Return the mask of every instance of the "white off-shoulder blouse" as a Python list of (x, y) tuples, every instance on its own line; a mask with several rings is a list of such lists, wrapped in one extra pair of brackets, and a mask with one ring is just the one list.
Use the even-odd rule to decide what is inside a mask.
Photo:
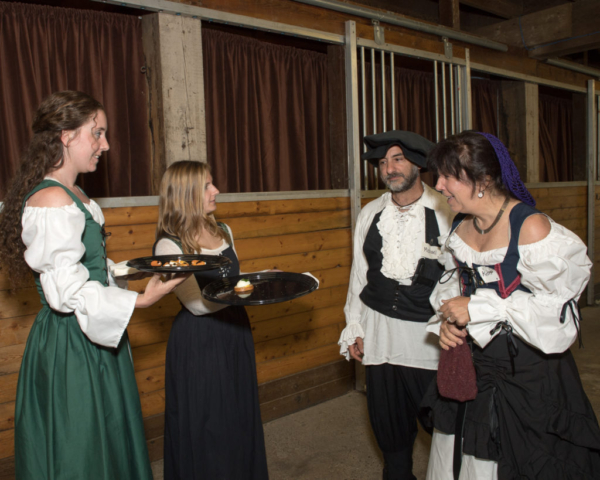
[[(565, 352), (577, 338), (577, 328), (570, 309), (563, 324), (559, 320), (564, 304), (573, 299), (578, 300), (589, 280), (592, 263), (588, 257), (586, 245), (571, 231), (550, 219), (551, 231), (545, 238), (535, 243), (519, 246), (520, 259), (516, 267), (521, 275), (521, 282), (531, 293), (516, 290), (504, 300), (493, 289), (479, 288), (470, 298), (468, 309), (471, 321), (467, 324), (468, 333), (480, 347), (484, 348), (499, 331), (491, 333), (495, 324), (502, 321), (509, 321), (515, 334), (524, 341), (548, 354)], [(449, 238), (440, 238), (453, 251), (456, 258), (470, 265), (491, 265), (503, 262), (508, 247), (482, 252), (478, 252), (470, 247), (454, 231)], [(456, 273), (447, 283), (437, 285), (429, 299), (434, 309), (437, 313), (442, 301), (461, 295)], [(442, 317), (439, 313), (430, 319), (427, 330), (438, 335)], [(444, 249), (441, 260), (448, 271), (456, 267), (449, 250)]]
[[(89, 281), (89, 271), (80, 261), (86, 251), (81, 239), (85, 228), (85, 215), (74, 203), (58, 208), (25, 206), (22, 218), (22, 239), (26, 247), (25, 260), (32, 269), (40, 274), (40, 281), (47, 303), (53, 310), (64, 313), (74, 313), (83, 332), (93, 343), (108, 347), (117, 347), (132, 315), (138, 293), (119, 288), (109, 274), (109, 287), (97, 281)], [(84, 204), (96, 222), (103, 226), (104, 217), (98, 204), (91, 200), (89, 205)]]

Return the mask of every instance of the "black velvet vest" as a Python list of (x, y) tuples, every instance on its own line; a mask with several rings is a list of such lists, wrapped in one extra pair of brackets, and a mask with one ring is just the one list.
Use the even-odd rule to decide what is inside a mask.
[[(359, 296), (366, 306), (388, 317), (415, 322), (427, 322), (434, 313), (429, 301), (431, 293), (443, 272), (443, 268), (436, 259), (421, 258), (419, 262), (411, 285), (401, 285), (396, 281), (385, 276), (381, 272), (383, 258), (382, 249), (382, 238), (377, 227), (381, 215), (380, 211), (374, 218), (365, 239), (363, 250), (368, 263), (367, 284)], [(435, 213), (432, 209), (425, 207), (425, 219), (426, 225), (425, 234), (426, 242), (432, 246), (439, 247), (437, 239), (440, 233)], [(412, 244), (405, 248), (415, 248)]]

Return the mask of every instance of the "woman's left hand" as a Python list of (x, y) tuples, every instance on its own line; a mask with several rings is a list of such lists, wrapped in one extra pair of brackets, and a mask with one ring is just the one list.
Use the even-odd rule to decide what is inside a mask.
[(470, 321), (470, 317), (468, 309), (468, 304), (470, 301), (469, 297), (458, 296), (448, 300), (442, 300), (442, 305), (439, 310), (447, 322), (455, 324), (460, 327), (465, 326)]

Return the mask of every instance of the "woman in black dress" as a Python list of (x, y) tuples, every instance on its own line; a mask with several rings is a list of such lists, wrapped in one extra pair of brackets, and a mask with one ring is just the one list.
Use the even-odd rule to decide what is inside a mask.
[[(523, 184), (506, 148), (495, 136), (486, 133), (464, 132), (439, 143), (429, 155), (428, 167), (439, 175), (436, 189), (446, 196), (451, 209), (458, 213), (449, 234), (439, 239), (446, 272), (434, 290), (430, 300), (437, 313), (429, 322), (428, 330), (439, 335), (442, 349), (437, 378), (421, 406), (432, 408), (434, 429), (427, 480), (590, 480), (600, 478), (600, 429), (591, 405), (582, 387), (576, 365), (569, 349), (580, 333), (577, 302), (589, 279), (591, 262), (579, 237), (534, 208), (535, 202)], [(451, 371), (454, 356), (456, 373)]]
[(154, 251), (156, 255), (191, 253), (227, 256), (232, 262), (223, 269), (198, 273), (182, 284), (175, 292), (182, 304), (182, 309), (174, 320), (167, 347), (165, 381), (166, 398), (165, 419), (165, 480), (182, 479), (240, 480), (268, 478), (263, 432), (258, 398), (254, 346), (248, 317), (243, 307), (217, 304), (203, 299), (201, 290), (215, 278), (239, 275), (239, 265), (229, 226), (215, 221), (216, 197), (219, 192), (212, 182), (209, 166), (201, 162), (181, 161), (170, 166), (163, 177), (160, 190), (159, 215)]

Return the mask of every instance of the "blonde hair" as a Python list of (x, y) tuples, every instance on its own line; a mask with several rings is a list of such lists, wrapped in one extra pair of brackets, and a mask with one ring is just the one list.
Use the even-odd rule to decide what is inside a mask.
[(183, 252), (187, 254), (201, 251), (202, 247), (197, 239), (204, 229), (213, 235), (226, 240), (231, 244), (227, 234), (220, 228), (212, 214), (207, 215), (204, 210), (204, 192), (210, 170), (209, 164), (193, 161), (180, 161), (171, 165), (165, 172), (161, 180), (159, 196), (159, 215), (156, 233), (157, 240), (163, 237), (177, 237), (181, 242)]

